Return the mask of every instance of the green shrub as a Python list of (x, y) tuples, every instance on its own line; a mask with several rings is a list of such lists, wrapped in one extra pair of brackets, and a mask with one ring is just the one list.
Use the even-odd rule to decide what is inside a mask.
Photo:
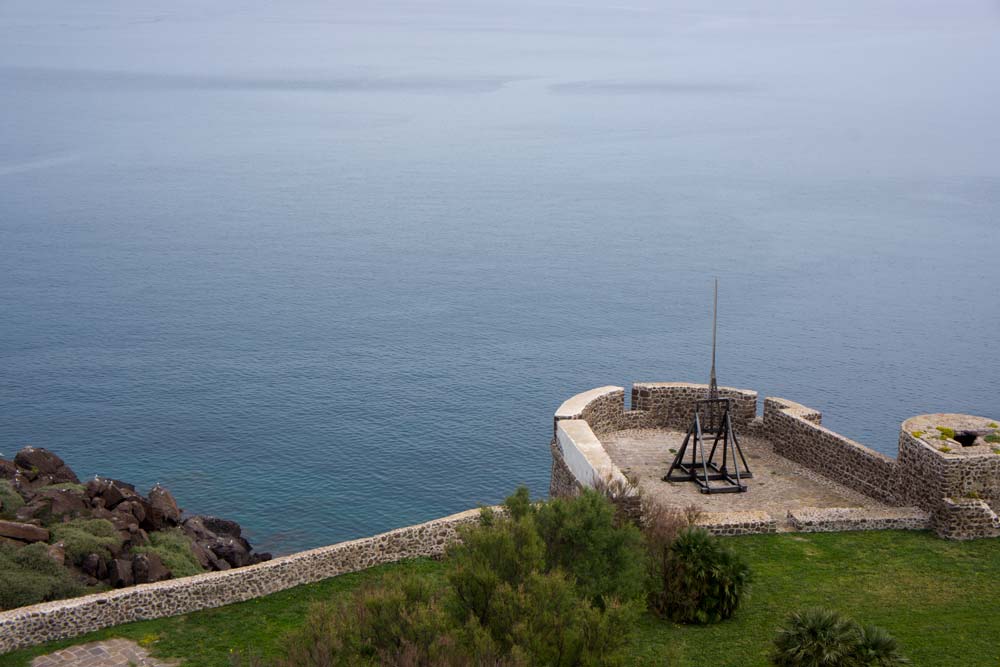
[(921, 438), (924, 433), (923, 431), (918, 430), (912, 432), (911, 435), (917, 438)]
[(10, 609), (21, 606), (78, 595), (82, 593), (84, 589), (82, 585), (75, 581), (69, 571), (51, 559), (47, 554), (48, 544), (37, 543), (23, 547), (17, 547), (0, 543), (0, 609)]
[(632, 524), (618, 521), (615, 505), (598, 492), (587, 490), (573, 498), (556, 498), (536, 507), (535, 520), (539, 533), (545, 544), (546, 570), (560, 569), (573, 576), (581, 593), (601, 607), (608, 599), (630, 600), (641, 599), (646, 593), (646, 556), (641, 531)]
[(985, 442), (993, 444), (1000, 443), (1000, 434), (992, 433), (994, 434), (989, 434), (984, 437)]
[(659, 613), (681, 623), (712, 623), (729, 618), (734, 614), (748, 586), (750, 575), (749, 567), (745, 562), (704, 529), (691, 526), (683, 529), (661, 555), (661, 567), (656, 571), (660, 578), (654, 581), (650, 596), (651, 608)]
[(771, 656), (772, 663), (780, 667), (892, 667), (909, 663), (900, 653), (895, 639), (884, 630), (874, 626), (860, 626), (857, 622), (834, 611), (820, 608), (812, 608), (791, 614), (785, 626), (779, 630), (774, 640), (774, 650)]
[(1000, 428), (1000, 424), (999, 426), (996, 422), (991, 422), (987, 425), (989, 429), (990, 428)]
[(104, 519), (75, 519), (68, 522), (55, 524), (50, 527), (52, 535), (52, 542), (64, 542), (66, 556), (74, 563), (79, 564), (88, 554), (95, 553), (106, 557), (110, 556), (110, 547), (121, 544), (123, 541), (112, 523)]
[(0, 518), (7, 519), (13, 519), (18, 509), (25, 504), (23, 499), (17, 492), (8, 480), (0, 480)]
[(952, 448), (951, 448), (947, 446), (941, 446), (937, 448), (939, 449), (938, 450), (943, 453), (947, 453), (952, 451)]
[(192, 550), (191, 541), (180, 528), (175, 527), (168, 530), (149, 533), (151, 545), (132, 548), (134, 553), (152, 553), (157, 555), (171, 572), (174, 577), (183, 577), (198, 574), (204, 571)]
[(600, 493), (586, 492), (575, 498), (534, 505), (523, 487), (505, 501), (505, 513), (482, 510), (478, 524), (461, 529), (462, 540), (448, 548), (445, 559), (445, 585), (437, 589), (420, 579), (392, 579), (385, 586), (364, 589), (347, 604), (316, 606), (304, 627), (289, 637), (282, 665), (313, 666), (368, 664), (401, 665), (613, 665), (622, 662), (622, 650), (643, 609), (645, 566), (641, 535), (634, 526), (617, 523), (614, 505)]
[(448, 569), (447, 577), (453, 592), (449, 602), (449, 609), (457, 622), (464, 622), (470, 614), (486, 627), (493, 613), (493, 604), (496, 599), (497, 589), (503, 584), (516, 587), (523, 583), (531, 573), (542, 570), (545, 564), (545, 546), (539, 536), (531, 514), (512, 511), (510, 519), (499, 519), (487, 510), (482, 515), (480, 525), (462, 530), (462, 541), (450, 547), (447, 553)]
[[(411, 576), (392, 576), (381, 585), (365, 587), (355, 592), (348, 600), (333, 604), (316, 604), (311, 607), (304, 625), (287, 636), (283, 656), (275, 663), (281, 667), (329, 667), (335, 665), (431, 665), (508, 664), (502, 661), (496, 648), (488, 640), (478, 647), (472, 642), (457, 638), (449, 616), (443, 609), (440, 591), (424, 578)], [(470, 654), (482, 660), (469, 660)]]

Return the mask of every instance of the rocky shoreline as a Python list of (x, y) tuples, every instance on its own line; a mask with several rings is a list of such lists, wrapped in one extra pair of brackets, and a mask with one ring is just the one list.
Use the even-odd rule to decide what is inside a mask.
[[(0, 548), (15, 555), (31, 545), (44, 544), (47, 558), (68, 570), (73, 580), (87, 587), (121, 587), (158, 581), (198, 571), (227, 570), (270, 560), (271, 554), (254, 552), (237, 522), (206, 515), (186, 516), (166, 487), (156, 485), (144, 496), (132, 484), (115, 479), (98, 477), (83, 483), (61, 458), (44, 448), (25, 447), (11, 460), (0, 459)], [(180, 574), (173, 573), (162, 548), (164, 544), (170, 545), (188, 567), (173, 566)], [(40, 551), (41, 547), (31, 546), (31, 550)]]

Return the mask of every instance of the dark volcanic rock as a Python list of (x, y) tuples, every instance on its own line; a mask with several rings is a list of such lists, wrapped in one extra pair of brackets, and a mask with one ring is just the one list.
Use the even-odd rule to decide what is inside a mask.
[(231, 537), (221, 537), (207, 546), (211, 552), (234, 567), (242, 567), (251, 564), (251, 558), (248, 546), (246, 542), (240, 539)]
[(0, 536), (27, 542), (49, 541), (50, 533), (47, 529), (30, 524), (0, 520)]
[(90, 507), (84, 492), (73, 489), (49, 489), (38, 492), (32, 502), (36, 503), (42, 500), (49, 502), (48, 510), (53, 517), (78, 516)]
[(241, 537), (242, 530), (239, 524), (234, 521), (228, 520), (213, 516), (202, 515), (200, 517), (204, 526), (213, 533), (220, 536), (228, 536), (236, 538)]
[(0, 458), (0, 479), (13, 480), (17, 473), (17, 468), (14, 462)]
[(108, 576), (108, 568), (106, 560), (97, 554), (93, 553), (86, 556), (80, 564), (80, 568), (82, 572), (92, 578), (99, 580), (105, 580)]
[(79, 480), (75, 474), (65, 463), (62, 459), (44, 448), (28, 447), (22, 449), (15, 456), (14, 462), (18, 468), (22, 469), (31, 480), (44, 476), (47, 484), (67, 482), (78, 484)]
[(133, 558), (133, 568), (135, 583), (139, 584), (146, 583), (150, 583), (165, 580), (172, 576), (170, 571), (163, 563), (159, 556), (152, 553), (146, 554), (136, 554)]
[(180, 524), (181, 512), (172, 494), (166, 489), (159, 485), (155, 485), (148, 494), (148, 498), (150, 509), (149, 518), (154, 530), (159, 530), (165, 527)]
[(87, 496), (92, 499), (97, 498), (101, 498), (104, 503), (104, 507), (108, 509), (114, 509), (117, 505), (123, 501), (140, 497), (133, 485), (117, 480), (105, 478), (96, 478), (89, 481), (86, 486), (87, 492)]
[(111, 561), (108, 571), (109, 583), (114, 587), (119, 588), (135, 584), (132, 559), (117, 558)]

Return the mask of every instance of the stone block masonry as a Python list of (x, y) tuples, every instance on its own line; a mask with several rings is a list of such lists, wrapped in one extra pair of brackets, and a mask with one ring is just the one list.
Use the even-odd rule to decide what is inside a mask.
[[(782, 398), (765, 398), (762, 418), (756, 418), (757, 392), (720, 386), (719, 395), (734, 399), (734, 425), (741, 434), (760, 436), (772, 444), (774, 453), (829, 481), (867, 497), (884, 508), (800, 508), (788, 517), (787, 525), (794, 530), (849, 530), (878, 528), (933, 529), (939, 536), (950, 539), (970, 539), (1000, 536), (1000, 449), (982, 436), (972, 445), (963, 446), (946, 437), (963, 429), (1000, 433), (995, 420), (954, 414), (923, 415), (906, 421), (901, 428), (898, 459), (893, 459), (822, 426), (821, 412)], [(624, 408), (625, 389), (612, 386), (587, 391), (567, 400), (555, 415), (551, 495), (563, 495), (587, 484), (594, 471), (607, 469), (601, 439), (622, 443), (621, 433), (633, 429), (658, 429), (685, 432), (693, 419), (696, 401), (705, 397), (709, 388), (704, 384), (643, 382), (632, 385), (630, 411)], [(731, 529), (725, 517), (715, 533), (773, 532), (774, 522), (736, 517), (733, 512)], [(574, 437), (560, 439), (559, 434), (567, 429), (587, 435), (581, 448), (573, 448)]]
[(0, 613), (0, 654), (53, 640), (72, 637), (119, 624), (166, 617), (222, 606), (263, 596), (297, 586), (407, 558), (441, 556), (448, 545), (456, 541), (459, 527), (473, 524), (478, 520), (479, 510), (469, 510), (451, 516), (369, 537), (298, 553), (247, 567), (208, 573), (20, 608)]

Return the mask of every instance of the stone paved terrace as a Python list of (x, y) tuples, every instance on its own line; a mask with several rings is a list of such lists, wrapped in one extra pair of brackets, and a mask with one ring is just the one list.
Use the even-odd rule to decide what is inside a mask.
[(644, 497), (667, 506), (682, 508), (694, 504), (706, 513), (762, 511), (771, 515), (780, 529), (788, 527), (788, 512), (808, 508), (858, 508), (890, 510), (889, 506), (839, 484), (774, 453), (771, 443), (763, 438), (746, 435), (738, 436), (743, 452), (755, 477), (744, 481), (748, 487), (747, 493), (703, 494), (693, 482), (667, 482), (661, 481), (675, 455), (670, 450), (679, 450), (685, 434), (679, 431), (655, 429), (634, 429), (605, 434), (601, 440), (612, 460), (626, 475), (638, 477), (638, 483)]
[(179, 663), (162, 661), (151, 657), (147, 651), (132, 641), (119, 638), (73, 646), (49, 654), (36, 657), (31, 663), (31, 667), (176, 667)]

